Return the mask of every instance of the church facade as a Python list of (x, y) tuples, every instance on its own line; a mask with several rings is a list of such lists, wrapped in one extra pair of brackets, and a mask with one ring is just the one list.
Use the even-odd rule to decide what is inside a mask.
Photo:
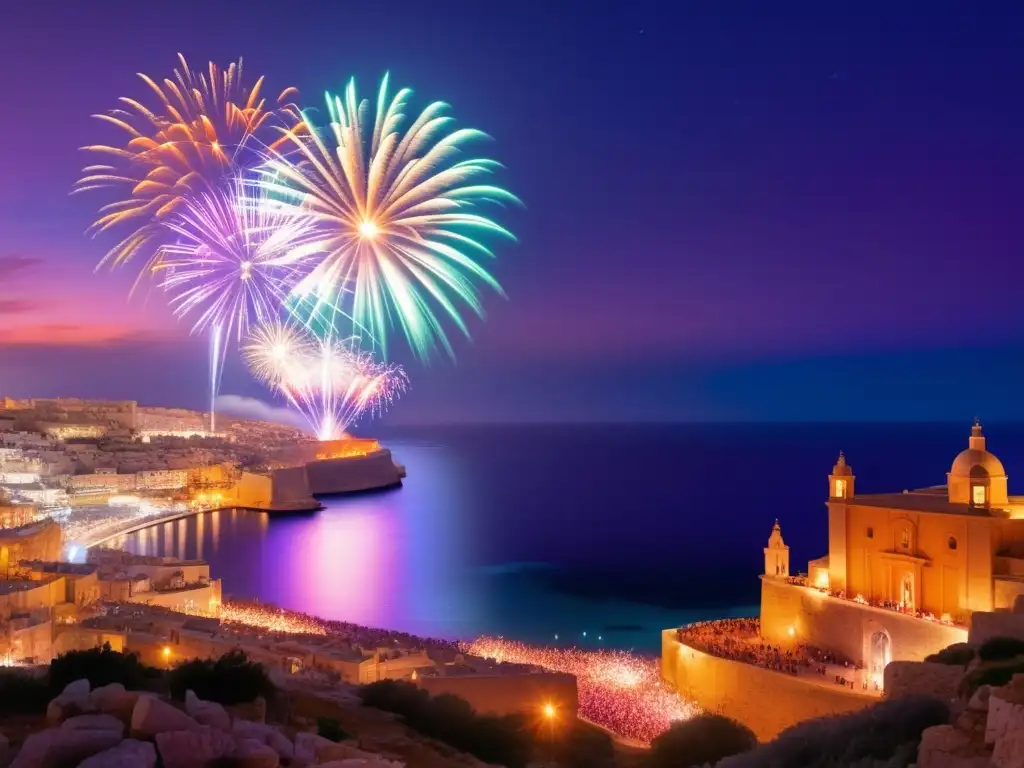
[(765, 550), (765, 574), (762, 580), (761, 632), (769, 642), (783, 644), (802, 642), (842, 652), (872, 668), (894, 659), (917, 660), (965, 637), (972, 612), (1011, 611), (1018, 596), (1024, 595), (1024, 496), (1009, 496), (1006, 471), (997, 457), (988, 451), (981, 424), (974, 424), (967, 446), (952, 462), (945, 485), (898, 493), (856, 494), (856, 476), (842, 453), (828, 478), (828, 554), (809, 563), (806, 577), (793, 578), (789, 570), (789, 553), (777, 522)]

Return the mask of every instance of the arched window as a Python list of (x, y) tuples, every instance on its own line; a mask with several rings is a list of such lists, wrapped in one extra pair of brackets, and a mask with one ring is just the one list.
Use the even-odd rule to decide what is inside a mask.
[(835, 491), (834, 496), (837, 498), (844, 498), (845, 496), (846, 484), (845, 480), (837, 479), (835, 482)]
[(972, 486), (972, 503), (977, 506), (984, 506), (986, 503), (986, 490), (985, 485), (977, 484)]
[(868, 527), (866, 530), (866, 534), (867, 538), (872, 539), (873, 539), (874, 534), (873, 527)]
[(948, 540), (948, 546), (950, 550), (956, 550), (958, 546), (957, 538), (950, 536)]
[(910, 545), (910, 533), (908, 529), (903, 529), (901, 533), (901, 547), (904, 549), (909, 549)]

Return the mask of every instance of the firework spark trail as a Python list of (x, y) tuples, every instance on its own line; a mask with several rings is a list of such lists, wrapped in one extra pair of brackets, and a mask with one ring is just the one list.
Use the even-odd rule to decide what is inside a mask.
[(467, 304), (476, 314), (483, 314), (476, 280), (500, 292), (500, 285), (480, 263), (495, 256), (482, 241), (487, 234), (512, 237), (508, 231), (478, 211), (486, 203), (519, 203), (515, 197), (503, 189), (480, 182), (500, 167), (495, 161), (481, 158), (461, 159), (465, 143), (486, 135), (471, 129), (452, 130), (446, 104), (434, 101), (406, 128), (412, 90), (402, 89), (389, 98), (387, 75), (380, 86), (375, 112), (357, 97), (354, 80), (348, 84), (343, 97), (327, 96), (329, 126), (316, 128), (307, 116), (299, 127), (281, 129), (290, 155), (276, 157), (262, 170), (265, 188), (316, 216), (323, 228), (321, 263), (297, 290), (298, 308), (307, 324), (332, 325), (339, 306), (385, 355), (388, 326), (397, 324), (415, 355), (425, 359), (435, 343), (453, 353), (440, 319), (445, 315), (464, 333), (469, 333), (455, 302)]
[(196, 316), (191, 332), (218, 328), (225, 338), (240, 341), (255, 324), (269, 322), (277, 317), (281, 304), (302, 276), (302, 269), (315, 235), (311, 218), (274, 202), (238, 175), (223, 189), (197, 195), (183, 201), (179, 211), (166, 222), (166, 228), (178, 239), (160, 247), (153, 269), (176, 317)]
[(358, 350), (355, 339), (318, 338), (308, 331), (285, 323), (276, 322), (256, 329), (241, 352), (254, 376), (283, 395), (293, 407), (300, 411), (320, 441), (342, 438), (347, 429), (363, 416), (378, 415), (406, 390), (408, 380), (401, 366), (376, 363), (371, 354)]
[(222, 69), (211, 62), (206, 73), (192, 69), (179, 53), (181, 67), (161, 83), (140, 72), (139, 76), (157, 98), (152, 109), (134, 98), (121, 97), (122, 107), (94, 117), (123, 130), (124, 145), (90, 145), (83, 149), (104, 159), (99, 164), (88, 165), (74, 187), (74, 193), (109, 188), (124, 190), (125, 197), (100, 208), (100, 215), (88, 230), (94, 236), (122, 226), (129, 231), (100, 261), (117, 267), (140, 255), (151, 265), (168, 234), (162, 225), (189, 196), (215, 190), (229, 174), (261, 163), (266, 151), (276, 155), (285, 137), (266, 145), (274, 127), (291, 126), (288, 131), (297, 138), (303, 131), (299, 110), (289, 100), (298, 95), (294, 87), (283, 90), (272, 108), (261, 94), (264, 79), (260, 77), (251, 88), (244, 84), (241, 59)]
[(646, 744), (670, 726), (673, 721), (694, 717), (700, 711), (667, 688), (660, 678), (657, 662), (620, 651), (586, 651), (574, 648), (566, 649), (539, 647), (500, 638), (482, 637), (464, 647), (467, 653), (504, 662), (538, 666), (549, 670), (571, 674), (577, 678), (580, 715), (623, 737)]

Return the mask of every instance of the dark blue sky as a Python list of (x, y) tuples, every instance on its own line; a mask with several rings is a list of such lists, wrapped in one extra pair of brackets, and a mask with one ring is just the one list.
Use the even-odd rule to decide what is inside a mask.
[[(0, 82), (5, 101), (0, 137), (0, 392), (107, 396), (200, 406), (206, 385), (204, 346), (175, 324), (157, 296), (126, 300), (132, 274), (91, 273), (110, 242), (83, 237), (98, 201), (66, 194), (85, 160), (76, 148), (117, 136), (88, 115), (111, 108), (120, 95), (144, 96), (136, 71), (166, 77), (182, 51), (194, 66), (243, 57), (250, 77), (265, 73), (271, 92), (295, 84), (311, 104), (355, 74), (367, 91), (385, 70), (424, 100), (444, 99), (462, 123), (483, 129), (496, 139), (490, 153), (508, 166), (501, 180), (526, 203), (504, 219), (520, 241), (501, 250), (494, 270), (510, 298), (489, 297), (487, 321), (471, 323), (474, 342), (458, 344), (458, 360), (408, 365), (414, 389), (388, 416), (389, 421), (549, 419), (764, 419), (1023, 418), (1024, 314), (1021, 310), (1024, 179), (1024, 12), (1010, 3), (511, 2), (183, 2), (168, 6), (106, 2), (24, 3), (6, 12), (0, 34)], [(260, 395), (236, 364), (228, 368), (223, 392)]]

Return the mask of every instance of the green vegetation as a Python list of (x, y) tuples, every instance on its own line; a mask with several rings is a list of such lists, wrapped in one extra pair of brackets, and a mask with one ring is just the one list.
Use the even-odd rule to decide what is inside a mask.
[(727, 757), (746, 752), (757, 746), (757, 739), (751, 730), (736, 721), (720, 715), (706, 714), (673, 724), (671, 728), (655, 738), (644, 764), (644, 768), (681, 768), (687, 766), (699, 766), (708, 763), (713, 764)]
[(984, 684), (996, 687), (1004, 685), (1010, 682), (1015, 674), (1024, 673), (1024, 656), (1001, 661), (986, 663), (971, 671), (961, 682), (960, 693), (964, 698), (970, 698), (977, 689)]
[(183, 700), (187, 690), (192, 690), (198, 698), (226, 705), (250, 702), (261, 696), (269, 702), (273, 699), (275, 689), (262, 665), (249, 660), (243, 651), (231, 651), (215, 661), (210, 659), (202, 660), (196, 659), (182, 663), (166, 674), (170, 693), (175, 699)]
[(981, 660), (985, 662), (1009, 660), (1024, 655), (1024, 640), (1010, 637), (995, 637), (988, 640), (979, 648), (978, 655)]
[(49, 683), (45, 676), (33, 675), (21, 670), (12, 669), (8, 670), (0, 670), (0, 715), (43, 715), (52, 696)]
[(317, 734), (332, 741), (339, 742), (349, 738), (349, 734), (343, 729), (338, 721), (333, 718), (321, 717), (317, 719)]
[(971, 662), (975, 656), (975, 649), (967, 643), (956, 643), (936, 653), (926, 657), (925, 661), (953, 666), (965, 666)]
[(560, 768), (614, 768), (616, 764), (614, 743), (609, 735), (598, 728), (576, 721), (570, 725), (565, 733), (559, 733), (552, 743), (551, 753)]
[(444, 742), (485, 762), (498, 764), (512, 768), (523, 768), (529, 762), (533, 749), (533, 737), (527, 729), (526, 720), (519, 716), (497, 717), (477, 714), (465, 700), (447, 693), (433, 698), (425, 691), (409, 683), (399, 681), (385, 680), (360, 687), (359, 696), (365, 705), (400, 715), (410, 727), (426, 735)]
[(143, 665), (135, 653), (124, 654), (112, 650), (108, 643), (102, 647), (81, 651), (72, 651), (57, 657), (51, 662), (48, 677), (51, 691), (55, 697), (70, 683), (80, 679), (88, 679), (91, 688), (115, 683), (119, 683), (132, 690), (145, 690), (151, 688), (158, 681), (162, 674), (159, 670)]
[(761, 768), (765, 766), (785, 766), (789, 768), (832, 768), (881, 762), (888, 768), (903, 768), (914, 764), (921, 735), (927, 727), (948, 723), (950, 713), (947, 703), (927, 696), (909, 696), (880, 703), (855, 713), (805, 721), (785, 730), (774, 740), (748, 752), (725, 761), (720, 768)]

